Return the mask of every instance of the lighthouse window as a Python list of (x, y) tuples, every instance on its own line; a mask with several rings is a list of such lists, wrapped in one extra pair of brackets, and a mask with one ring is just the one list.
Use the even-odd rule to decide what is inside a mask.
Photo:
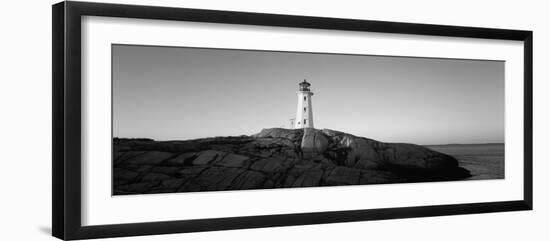
[(308, 108), (304, 107), (304, 112), (306, 112), (306, 109)]
[(306, 123), (306, 119), (304, 119), (304, 126)]
[(306, 97), (304, 95), (304, 101), (306, 101)]

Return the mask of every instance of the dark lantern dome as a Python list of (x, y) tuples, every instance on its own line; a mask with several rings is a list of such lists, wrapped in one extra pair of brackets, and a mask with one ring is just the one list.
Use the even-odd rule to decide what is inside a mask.
[(304, 79), (303, 82), (301, 82), (299, 83), (300, 91), (310, 91), (309, 87), (312, 85)]

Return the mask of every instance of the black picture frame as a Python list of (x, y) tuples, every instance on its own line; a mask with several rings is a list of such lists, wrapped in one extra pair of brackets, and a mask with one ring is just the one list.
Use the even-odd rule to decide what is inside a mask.
[[(161, 7), (80, 2), (61, 2), (52, 6), (53, 39), (52, 44), (53, 115), (52, 198), (52, 232), (55, 237), (65, 240), (176, 233), (283, 226), (405, 218), (526, 210), (531, 210), (533, 202), (532, 179), (532, 72), (533, 35), (532, 31), (498, 29), (406, 23), (284, 15)], [(82, 16), (95, 16), (219, 23), (338, 30), (342, 30), (421, 35), (459, 37), (523, 41), (524, 45), (524, 189), (523, 200), (515, 200), (492, 202), (376, 209), (273, 215), (154, 222), (122, 224), (91, 226), (82, 226), (81, 221), (81, 75), (81, 20)]]

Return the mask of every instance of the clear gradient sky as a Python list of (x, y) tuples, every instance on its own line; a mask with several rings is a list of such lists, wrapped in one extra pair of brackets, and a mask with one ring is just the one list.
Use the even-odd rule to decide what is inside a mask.
[(386, 142), (403, 142), (423, 144), (476, 143), (504, 142), (504, 61), (467, 60), (300, 53), (145, 46), (113, 45), (113, 132), (115, 137), (141, 137), (159, 140), (182, 140), (216, 136), (247, 135), (259, 132), (263, 128), (288, 127), (288, 122), (296, 113), (298, 83), (305, 78), (312, 84), (311, 89), (314, 94), (312, 101), (315, 128), (325, 128), (337, 130)]

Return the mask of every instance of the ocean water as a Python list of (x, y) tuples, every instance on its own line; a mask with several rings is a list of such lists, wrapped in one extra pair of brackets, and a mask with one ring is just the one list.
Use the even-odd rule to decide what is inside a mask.
[(448, 145), (430, 145), (426, 147), (436, 151), (450, 155), (456, 158), (459, 162), (460, 166), (470, 171), (472, 175), (469, 179), (475, 180), (488, 179), (504, 179), (504, 163), (505, 159), (504, 148), (504, 144), (450, 144)]

